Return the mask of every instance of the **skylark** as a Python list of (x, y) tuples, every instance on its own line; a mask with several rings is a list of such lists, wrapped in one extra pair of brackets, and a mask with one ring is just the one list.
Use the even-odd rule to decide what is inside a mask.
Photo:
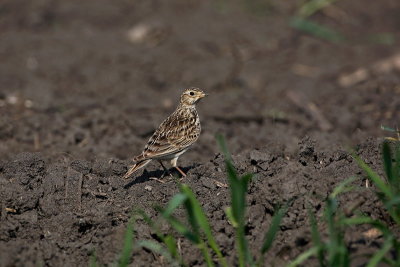
[(145, 166), (153, 160), (159, 161), (165, 172), (167, 171), (161, 161), (170, 160), (172, 166), (184, 176), (186, 175), (177, 165), (177, 161), (179, 157), (188, 150), (190, 146), (194, 144), (200, 135), (201, 129), (199, 117), (196, 108), (196, 103), (206, 95), (203, 91), (197, 88), (189, 88), (182, 93), (179, 104), (175, 111), (165, 120), (161, 124), (149, 140), (142, 153), (139, 155), (133, 158), (134, 163), (123, 177), (128, 178), (137, 170)]

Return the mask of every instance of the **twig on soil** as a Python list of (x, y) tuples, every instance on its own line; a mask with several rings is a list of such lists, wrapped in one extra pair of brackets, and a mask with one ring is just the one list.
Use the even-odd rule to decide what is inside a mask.
[(84, 138), (78, 145), (78, 147), (82, 147), (86, 146), (89, 142), (89, 139), (88, 138)]
[(320, 71), (319, 69), (315, 67), (309, 66), (302, 64), (297, 63), (293, 65), (291, 69), (294, 74), (301, 76), (314, 78), (319, 75)]
[(358, 22), (344, 10), (335, 5), (331, 5), (321, 10), (325, 15), (334, 19), (338, 21), (344, 22), (347, 24), (358, 24)]
[(344, 87), (349, 87), (366, 80), (373, 74), (389, 73), (395, 70), (400, 70), (400, 54), (396, 54), (386, 59), (376, 62), (369, 68), (365, 67), (360, 68), (351, 73), (347, 73), (343, 74), (338, 77), (338, 84)]
[(154, 177), (150, 177), (149, 180), (154, 180), (163, 184), (167, 183), (165, 182), (167, 181), (164, 181), (158, 178)]
[(381, 231), (379, 229), (375, 228), (370, 228), (370, 229), (362, 233), (362, 235), (366, 238), (371, 239), (375, 239), (383, 235)]
[(181, 240), (181, 238), (178, 238), (177, 244), (179, 255), (182, 256)]
[(226, 188), (228, 188), (228, 185), (224, 183), (218, 181), (214, 179), (210, 179), (219, 187)]
[(35, 132), (33, 138), (34, 138), (33, 142), (34, 140), (34, 150), (36, 151), (40, 150), (41, 145), (40, 142), (40, 137), (38, 132)]
[(12, 213), (16, 213), (17, 211), (18, 210), (11, 208), (7, 208), (6, 206), (5, 210), (8, 212)]
[(325, 117), (321, 111), (317, 106), (315, 103), (306, 100), (304, 95), (303, 95), (298, 92), (291, 90), (287, 92), (287, 96), (291, 102), (304, 111), (313, 119), (316, 121), (320, 129), (324, 131), (328, 131), (332, 129), (333, 128), (331, 124)]

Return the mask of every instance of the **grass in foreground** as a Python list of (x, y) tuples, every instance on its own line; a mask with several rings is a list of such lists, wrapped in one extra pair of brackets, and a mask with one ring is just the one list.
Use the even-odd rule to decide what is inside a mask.
[[(313, 247), (298, 256), (289, 266), (292, 267), (299, 265), (312, 256), (317, 256), (320, 266), (350, 266), (351, 260), (348, 249), (344, 240), (345, 230), (349, 227), (363, 224), (367, 224), (378, 230), (382, 235), (384, 240), (382, 245), (370, 258), (367, 267), (377, 266), (385, 262), (389, 266), (400, 267), (400, 242), (388, 224), (363, 215), (358, 215), (351, 217), (346, 217), (344, 213), (338, 208), (337, 200), (337, 196), (341, 193), (351, 190), (350, 183), (355, 180), (352, 178), (345, 181), (335, 189), (326, 201), (326, 205), (323, 220), (328, 226), (328, 240), (322, 241), (321, 235), (318, 229), (318, 224), (314, 214), (309, 211), (310, 224), (311, 224)], [(395, 158), (392, 157), (392, 152), (388, 142), (383, 142), (382, 154), (386, 179), (382, 178), (375, 172), (359, 157), (354, 154), (354, 157), (359, 166), (364, 170), (368, 178), (377, 188), (376, 194), (382, 202), (394, 223), (398, 228), (400, 225), (400, 146), (396, 143), (395, 153)]]

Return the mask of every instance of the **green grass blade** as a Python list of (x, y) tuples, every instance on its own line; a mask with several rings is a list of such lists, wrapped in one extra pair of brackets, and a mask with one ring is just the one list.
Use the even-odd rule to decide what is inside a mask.
[[(200, 236), (200, 222), (198, 219), (196, 212), (198, 212), (191, 201), (189, 197), (188, 196), (188, 201), (185, 201), (184, 205), (188, 216), (188, 221), (190, 225), (192, 230), (195, 234), (196, 235)], [(181, 187), (181, 191), (183, 192), (183, 184)], [(202, 212), (201, 209), (200, 212)]]
[(191, 211), (189, 213), (193, 216), (192, 220), (194, 221), (192, 227), (199, 227), (204, 233), (207, 239), (208, 244), (217, 255), (222, 266), (227, 266), (226, 260), (224, 257), (213, 236), (210, 225), (206, 216), (194, 194), (192, 190), (186, 185), (182, 183), (181, 188), (181, 192), (186, 196), (188, 200), (186, 203), (186, 208)]
[(144, 210), (138, 209), (134, 211), (134, 214), (140, 215), (143, 220), (151, 227), (154, 227), (155, 226), (154, 221), (143, 211)]
[(300, 17), (293, 17), (290, 22), (290, 26), (294, 28), (319, 38), (324, 39), (328, 41), (335, 42), (339, 42), (344, 40), (344, 37), (342, 35), (326, 26), (307, 20)]
[(278, 209), (275, 213), (272, 219), (271, 225), (264, 238), (264, 241), (261, 249), (261, 253), (264, 254), (270, 249), (277, 233), (279, 229), (280, 224), (283, 218), (286, 213), (288, 208), (286, 204), (285, 206)]
[(170, 235), (168, 235), (161, 241), (163, 241), (172, 257), (173, 258), (178, 258), (179, 256), (178, 254), (177, 243), (174, 237)]
[(245, 228), (240, 226), (241, 227), (236, 228), (235, 235), (237, 244), (236, 246), (238, 251), (239, 257), (239, 266), (243, 267), (247, 265), (253, 265), (253, 261), (250, 255), (246, 238), (245, 237)]
[(245, 197), (247, 193), (248, 184), (252, 177), (251, 173), (240, 178), (238, 178), (236, 171), (232, 163), (231, 157), (229, 153), (224, 139), (221, 135), (217, 135), (217, 140), (219, 144), (220, 148), (224, 155), (228, 177), (230, 193), (231, 195), (231, 213), (233, 221), (237, 223), (237, 227), (235, 229), (236, 246), (238, 251), (239, 266), (252, 265), (254, 264), (253, 259), (250, 253), (245, 235), (245, 213), (246, 201)]
[(167, 206), (163, 211), (163, 215), (166, 216), (168, 216), (172, 214), (178, 206), (179, 206), (183, 203), (184, 203), (187, 198), (186, 194), (178, 193), (170, 200)]
[(309, 207), (307, 209), (310, 220), (312, 239), (315, 247), (318, 249), (317, 256), (321, 267), (325, 266), (324, 259), (324, 248), (323, 244), (321, 240), (320, 234), (318, 228), (318, 224), (316, 218), (314, 214)]
[(349, 261), (348, 250), (345, 244), (343, 234), (344, 236), (344, 230), (338, 219), (342, 216), (338, 211), (338, 204), (336, 199), (329, 197), (326, 202), (325, 214), (325, 218), (327, 222), (328, 226), (329, 240), (326, 245), (327, 250), (328, 254), (328, 266), (341, 266), (345, 267), (349, 265)]
[[(161, 213), (162, 217), (167, 220), (168, 223), (179, 233), (183, 235), (192, 242), (198, 245), (202, 242), (198, 232), (198, 228), (192, 226), (193, 232), (184, 224), (177, 219), (172, 215), (173, 212), (179, 205), (184, 204), (188, 201), (187, 195), (181, 192), (174, 196), (172, 200), (168, 203), (167, 208), (163, 209), (161, 208), (157, 208)], [(193, 220), (189, 213), (189, 223), (194, 223), (190, 220)]]
[(348, 192), (354, 189), (354, 187), (352, 186), (347, 186), (351, 183), (357, 179), (354, 177), (350, 177), (352, 178), (347, 179), (339, 184), (340, 185), (336, 186), (330, 196), (332, 198), (336, 198), (339, 194), (343, 193)]
[(363, 216), (359, 217), (345, 218), (341, 220), (341, 223), (345, 225), (352, 225), (369, 224), (374, 224), (376, 221), (369, 217), (365, 216)]
[(137, 246), (143, 248), (145, 248), (154, 252), (157, 254), (161, 255), (164, 257), (170, 262), (171, 266), (178, 266), (180, 265), (177, 261), (173, 259), (170, 253), (160, 244), (154, 241), (148, 240), (142, 240), (137, 242)]
[(180, 262), (182, 266), (183, 264), (182, 259), (180, 254), (178, 253), (177, 248), (177, 243), (173, 236), (169, 235), (163, 235), (152, 219), (142, 210), (137, 210), (136, 209), (135, 214), (140, 214), (143, 219), (155, 232), (157, 236), (166, 246), (170, 254), (175, 260)]
[[(383, 155), (385, 168), (385, 172), (387, 172), (389, 183), (387, 183), (376, 174), (365, 162), (361, 160), (358, 156), (354, 155), (353, 156), (358, 163), (361, 168), (366, 172), (368, 177), (377, 187), (381, 191), (385, 197), (383, 200), (384, 204), (391, 203), (397, 203), (392, 199), (396, 199), (399, 191), (398, 191), (400, 176), (397, 171), (399, 162), (397, 160), (396, 163), (395, 170), (393, 170), (391, 160), (390, 150), (389, 145), (385, 142), (383, 146)], [(388, 205), (388, 211), (391, 216), (396, 223), (400, 225), (400, 209), (396, 206), (392, 206)], [(398, 156), (398, 151), (396, 151), (396, 161), (399, 156), (400, 160), (400, 155)]]
[(227, 148), (227, 146), (224, 138), (221, 134), (217, 134), (216, 136), (217, 142), (224, 156), (227, 161), (232, 162), (231, 156)]
[(374, 267), (378, 265), (384, 257), (389, 251), (392, 247), (393, 239), (391, 238), (387, 238), (384, 243), (383, 247), (375, 253), (371, 259), (368, 263), (367, 267)]
[(385, 206), (388, 210), (399, 205), (400, 205), (400, 196), (397, 196), (395, 197), (391, 200), (386, 203), (385, 202)]
[(330, 5), (337, 0), (311, 0), (302, 5), (298, 12), (299, 16), (304, 17), (308, 17), (322, 9)]
[(130, 260), (132, 255), (133, 247), (133, 226), (134, 222), (133, 217), (129, 220), (125, 234), (123, 247), (122, 252), (120, 256), (118, 261), (118, 265), (119, 267), (123, 267), (128, 266)]
[(400, 196), (400, 144), (398, 141), (395, 146), (395, 163), (392, 169), (393, 173), (392, 185), (392, 191), (394, 195), (394, 196), (388, 203), (384, 203), (388, 206), (388, 210), (392, 212), (392, 217), (400, 227), (400, 200), (399, 202)]
[(367, 41), (374, 44), (388, 45), (392, 45), (395, 43), (396, 39), (394, 34), (390, 32), (380, 32), (382, 33), (370, 34), (366, 39)]
[(234, 176), (228, 176), (230, 190), (231, 192), (231, 196), (232, 214), (235, 220), (238, 224), (238, 227), (236, 227), (236, 237), (238, 249), (239, 257), (239, 266), (245, 266), (245, 263), (251, 265), (253, 264), (253, 260), (248, 247), (247, 241), (245, 235), (245, 213), (246, 201), (245, 197), (247, 192), (247, 187), (252, 175), (249, 174), (244, 176), (240, 179)]
[(393, 169), (393, 190), (396, 195), (399, 195), (400, 193), (400, 143), (398, 143), (396, 144), (395, 153), (395, 161), (396, 161), (395, 165)]
[(169, 217), (164, 217), (175, 230), (179, 233), (183, 235), (189, 240), (193, 243), (198, 245), (199, 243), (200, 245), (201, 240), (200, 236), (195, 233), (194, 233), (185, 225), (179, 221), (179, 220), (172, 216), (167, 216)]
[(381, 125), (381, 129), (385, 131), (393, 132), (397, 132), (397, 130), (396, 129)]
[(386, 263), (389, 266), (396, 266), (396, 267), (400, 266), (400, 262), (398, 261), (387, 258), (382, 258), (381, 261), (382, 263)]
[(98, 267), (97, 258), (95, 251), (94, 250), (91, 254), (89, 263), (89, 267)]
[(393, 198), (393, 195), (388, 185), (364, 162), (361, 158), (354, 154), (353, 157), (361, 168), (365, 171), (368, 177), (378, 188), (389, 200)]
[(332, 265), (335, 260), (339, 259), (338, 255), (339, 247), (339, 238), (340, 240), (339, 234), (337, 231), (335, 220), (336, 202), (334, 199), (328, 198), (326, 202), (326, 207), (324, 213), (325, 219), (328, 225), (329, 240), (326, 246), (327, 247), (328, 259), (328, 265)]
[(231, 193), (232, 209), (232, 213), (236, 221), (240, 224), (244, 224), (245, 218), (246, 196), (247, 192), (248, 184), (252, 177), (252, 176), (253, 175), (249, 174), (244, 176), (240, 179), (236, 179), (233, 177), (228, 178)]
[(239, 179), (237, 175), (236, 171), (232, 163), (231, 157), (229, 152), (228, 152), (226, 144), (224, 139), (221, 135), (217, 135), (217, 140), (220, 146), (220, 148), (224, 155), (228, 176), (229, 185), (230, 189), (232, 204), (232, 213), (233, 217), (238, 224), (240, 224), (240, 220), (244, 220), (245, 207), (246, 203), (245, 200), (245, 196), (247, 192), (247, 186), (253, 175), (248, 174)]
[(388, 181), (390, 185), (393, 185), (393, 176), (392, 159), (391, 150), (389, 145), (388, 142), (384, 142), (382, 148), (382, 152), (383, 158), (384, 168)]
[(213, 262), (209, 252), (206, 245), (202, 240), (199, 246), (199, 247), (203, 254), (203, 256), (206, 262), (207, 266), (211, 267), (215, 266)]
[(286, 213), (288, 208), (288, 204), (284, 206), (279, 208), (275, 210), (274, 216), (272, 218), (271, 224), (267, 232), (266, 232), (261, 250), (261, 255), (257, 263), (257, 266), (263, 266), (265, 260), (264, 256), (267, 251), (271, 248), (272, 244), (275, 239), (276, 235), (279, 230), (280, 222), (281, 224), (282, 219)]
[(228, 207), (225, 209), (225, 213), (227, 217), (229, 222), (231, 223), (234, 228), (237, 228), (239, 225), (235, 218), (234, 217), (232, 211), (232, 207)]
[(319, 249), (317, 247), (313, 247), (308, 250), (300, 254), (297, 258), (285, 267), (295, 267), (301, 264), (306, 260), (317, 253)]

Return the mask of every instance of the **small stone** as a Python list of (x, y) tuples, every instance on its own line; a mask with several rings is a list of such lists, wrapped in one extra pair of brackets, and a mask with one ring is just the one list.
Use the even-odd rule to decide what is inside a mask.
[(91, 172), (92, 167), (90, 162), (83, 160), (73, 160), (70, 165), (72, 169), (73, 169), (85, 175), (86, 175)]
[(299, 156), (302, 157), (311, 157), (314, 155), (315, 147), (315, 141), (310, 138), (311, 137), (306, 136), (306, 137), (302, 139), (299, 143)]
[(151, 190), (152, 192), (153, 187), (149, 185), (146, 185), (144, 189), (150, 192)]
[(252, 150), (250, 153), (250, 158), (252, 161), (259, 162), (265, 162), (269, 161), (269, 155), (258, 150)]
[(151, 21), (147, 22), (142, 22), (135, 25), (130, 29), (126, 32), (126, 37), (131, 43), (136, 44), (145, 44), (152, 47), (156, 46), (162, 42), (167, 39), (171, 32), (170, 28), (160, 21)]
[(19, 102), (19, 98), (18, 97), (14, 95), (9, 95), (11, 96), (8, 96), (6, 100), (9, 104), (14, 105), (18, 103)]
[(24, 106), (29, 109), (30, 108), (34, 107), (33, 106), (33, 102), (30, 100), (28, 99), (24, 101)]

